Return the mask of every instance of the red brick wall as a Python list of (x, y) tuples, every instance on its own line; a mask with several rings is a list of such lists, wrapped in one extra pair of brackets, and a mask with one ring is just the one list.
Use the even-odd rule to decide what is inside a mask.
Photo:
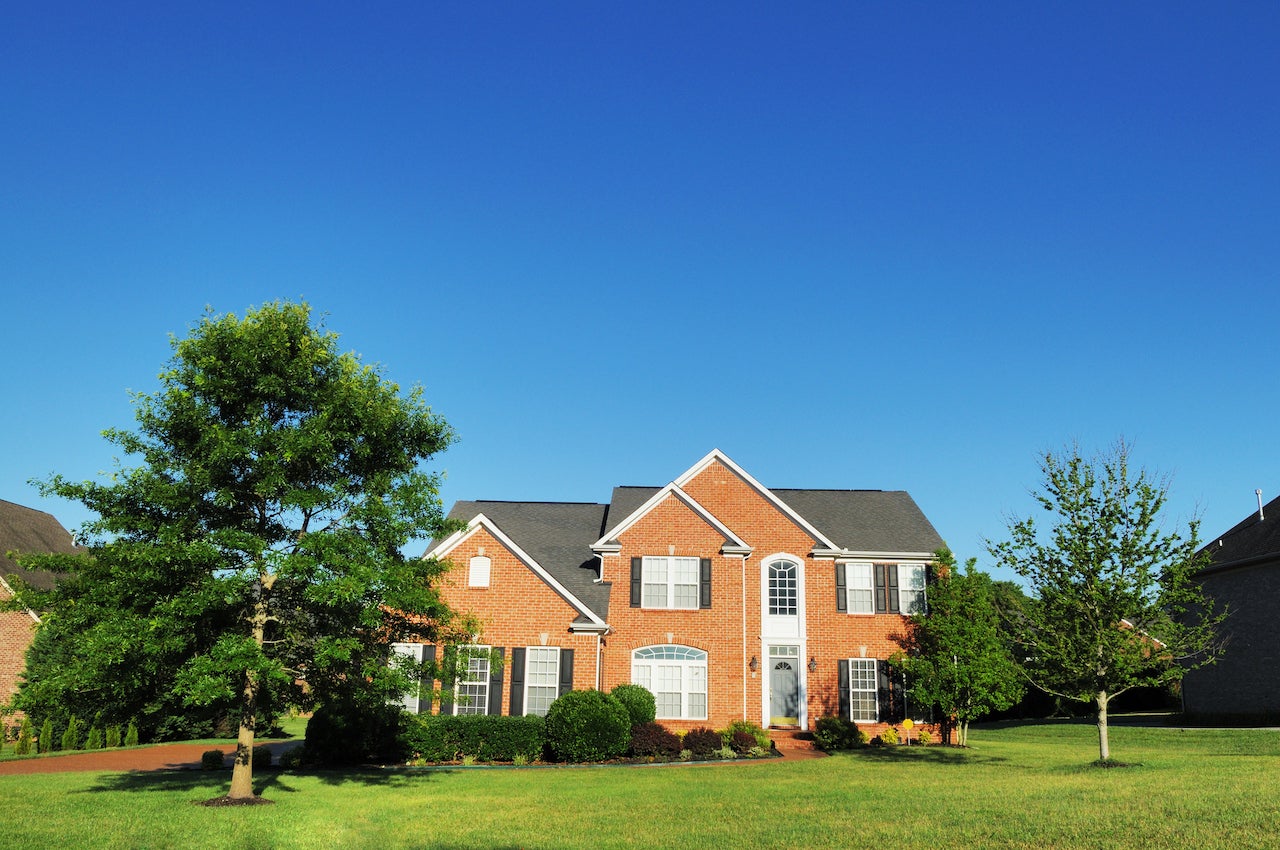
[[(504, 648), (504, 657), (509, 663), (512, 647), (548, 646), (574, 650), (574, 689), (587, 689), (595, 686), (596, 639), (594, 635), (574, 634), (568, 628), (579, 613), (486, 529), (482, 528), (449, 554), (448, 559), (454, 566), (447, 574), (441, 589), (441, 597), (456, 611), (474, 613), (481, 621), (483, 632), (479, 638), (484, 645)], [(481, 552), (492, 560), (489, 587), (468, 586), (470, 559)], [(502, 713), (509, 713), (509, 669), (504, 671)]]
[[(17, 691), (19, 678), (25, 668), (25, 654), (34, 636), (36, 623), (32, 617), (25, 611), (0, 612), (0, 704), (6, 704)], [(0, 600), (8, 600), (12, 595), (0, 584)], [(13, 716), (20, 718), (20, 714)]]

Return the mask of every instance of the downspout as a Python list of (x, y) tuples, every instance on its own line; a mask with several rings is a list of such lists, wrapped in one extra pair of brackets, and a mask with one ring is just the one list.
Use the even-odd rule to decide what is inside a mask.
[(742, 679), (742, 720), (748, 720), (747, 707), (747, 690), (748, 686), (747, 663), (747, 636), (746, 625), (747, 621), (746, 610), (746, 563), (749, 555), (744, 553), (741, 557), (741, 629), (742, 651), (741, 659)]
[(595, 689), (598, 691), (602, 690), (602, 672), (601, 668), (602, 646), (602, 632), (596, 631), (596, 664)]

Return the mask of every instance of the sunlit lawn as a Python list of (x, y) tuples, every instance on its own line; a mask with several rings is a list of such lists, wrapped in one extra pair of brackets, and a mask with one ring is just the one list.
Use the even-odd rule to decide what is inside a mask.
[(775, 761), (700, 767), (405, 770), (337, 773), (261, 773), (262, 793), (276, 805), (237, 809), (200, 807), (192, 803), (225, 793), (229, 775), (194, 772), (127, 775), (73, 774), (0, 777), (0, 844), (7, 847), (405, 848), (410, 847), (677, 847), (729, 849), (738, 847), (1015, 848), (1259, 848), (1280, 846), (1280, 733), (1269, 731), (1186, 731), (1158, 728), (1112, 728), (1113, 756), (1137, 766), (1108, 769), (1089, 767), (1096, 753), (1095, 732), (1088, 724), (1045, 724), (975, 729), (967, 752), (937, 747), (862, 751), (809, 762)]

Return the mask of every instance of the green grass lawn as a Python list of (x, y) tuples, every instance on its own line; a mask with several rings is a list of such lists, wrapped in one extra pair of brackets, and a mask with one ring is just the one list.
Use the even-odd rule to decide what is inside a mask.
[(738, 847), (947, 848), (1274, 848), (1280, 844), (1280, 732), (1112, 727), (1112, 755), (1134, 767), (1101, 769), (1088, 766), (1096, 754), (1096, 732), (1090, 725), (1039, 723), (975, 729), (966, 752), (938, 747), (874, 749), (803, 762), (776, 761), (696, 767), (406, 770), (300, 774), (265, 772), (258, 779), (273, 806), (207, 809), (191, 803), (225, 793), (230, 775), (198, 772), (136, 775), (76, 774), (0, 777), (0, 845), (13, 848), (80, 847), (306, 848), (665, 847), (729, 849)]

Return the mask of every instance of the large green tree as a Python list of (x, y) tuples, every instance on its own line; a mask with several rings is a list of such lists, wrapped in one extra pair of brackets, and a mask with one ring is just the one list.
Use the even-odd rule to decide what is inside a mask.
[(1009, 623), (1030, 681), (1045, 692), (1071, 700), (1092, 703), (1096, 710), (1100, 760), (1109, 761), (1108, 703), (1117, 696), (1136, 687), (1166, 685), (1180, 679), (1186, 669), (1213, 662), (1220, 648), (1216, 629), (1224, 617), (1203, 594), (1192, 576), (1207, 565), (1207, 555), (1199, 551), (1198, 520), (1190, 520), (1184, 533), (1165, 530), (1160, 518), (1168, 493), (1168, 484), (1142, 469), (1133, 470), (1129, 464), (1130, 447), (1121, 440), (1111, 451), (1087, 459), (1076, 446), (1061, 453), (1045, 452), (1039, 462), (1044, 481), (1034, 497), (1050, 520), (1043, 530), (1033, 517), (1010, 519), (1008, 540), (987, 545), (997, 562), (1015, 571), (1026, 583), (1032, 598)]
[(433, 588), (442, 565), (401, 554), (407, 542), (450, 532), (438, 495), (438, 477), (423, 466), (455, 438), (449, 426), (426, 405), (418, 387), (406, 393), (352, 353), (339, 352), (336, 335), (315, 324), (306, 304), (271, 303), (243, 315), (206, 315), (186, 338), (173, 340), (174, 355), (160, 376), (160, 391), (135, 396), (137, 431), (111, 430), (104, 435), (139, 464), (118, 469), (109, 481), (76, 483), (55, 475), (43, 490), (82, 502), (100, 517), (87, 525), (89, 560), (44, 562), (68, 573), (51, 595), (26, 600), (48, 612), (52, 622), (75, 620), (78, 599), (119, 608), (101, 627), (79, 620), (89, 630), (74, 652), (89, 656), (80, 671), (119, 671), (127, 658), (182, 658), (174, 670), (156, 664), (155, 690), (171, 689), (193, 705), (235, 704), (239, 731), (230, 798), (253, 798), (251, 752), (263, 698), (306, 705), (308, 700), (358, 696), (373, 705), (408, 687), (414, 671), (388, 661), (389, 643), (407, 638), (455, 643), (474, 629), (451, 614)]
[(891, 660), (910, 678), (913, 700), (919, 703), (937, 705), (945, 716), (955, 719), (958, 745), (966, 747), (969, 723), (992, 711), (1005, 709), (1016, 703), (1024, 691), (1022, 676), (1001, 634), (991, 577), (975, 568), (976, 559), (969, 559), (961, 572), (952, 553), (944, 548), (936, 553), (932, 579), (927, 591), (928, 611), (911, 615), (912, 627), (901, 640), (904, 651)]

